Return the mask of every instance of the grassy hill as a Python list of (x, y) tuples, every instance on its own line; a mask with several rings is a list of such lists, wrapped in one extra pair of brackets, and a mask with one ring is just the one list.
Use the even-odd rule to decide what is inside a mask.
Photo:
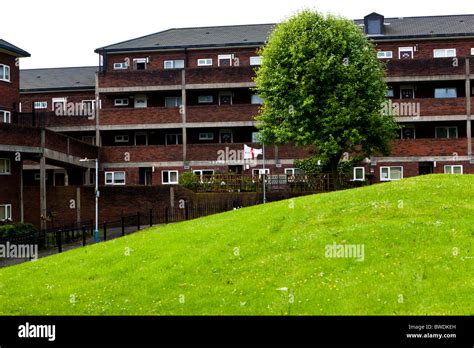
[[(123, 238), (0, 270), (0, 315), (287, 315), (474, 315), (474, 257), (473, 247), (474, 235), (474, 176), (438, 176), (421, 177), (347, 191), (311, 196), (244, 209), (168, 226), (154, 228)], [(326, 257), (326, 245), (356, 245), (364, 246), (364, 259)]]

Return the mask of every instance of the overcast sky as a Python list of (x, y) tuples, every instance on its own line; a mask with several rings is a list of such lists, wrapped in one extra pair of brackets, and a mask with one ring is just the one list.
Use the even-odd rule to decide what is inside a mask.
[(425, 1), (407, 0), (390, 1), (370, 0), (239, 0), (235, 1), (209, 0), (175, 0), (171, 1), (147, 0), (134, 1), (126, 0), (16, 0), (2, 2), (0, 26), (0, 38), (10, 42), (31, 53), (31, 58), (21, 59), (21, 69), (32, 68), (80, 66), (98, 64), (98, 55), (93, 52), (96, 48), (171, 28), (186, 27), (266, 23), (276, 23), (298, 10), (307, 7), (323, 12), (339, 14), (351, 19), (360, 18), (372, 12), (377, 12), (388, 17), (401, 17), (431, 15), (474, 14), (474, 0)]

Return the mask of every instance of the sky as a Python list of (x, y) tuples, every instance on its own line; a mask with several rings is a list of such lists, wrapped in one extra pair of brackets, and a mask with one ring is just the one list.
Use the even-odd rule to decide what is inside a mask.
[(98, 65), (98, 55), (93, 52), (97, 48), (172, 28), (245, 24), (276, 23), (305, 7), (325, 13), (329, 12), (353, 19), (359, 19), (372, 12), (376, 12), (388, 17), (401, 17), (435, 15), (474, 14), (474, 0), (429, 1), (403, 0), (391, 1), (369, 0), (240, 0), (236, 1), (208, 0), (176, 0), (172, 1), (146, 0), (135, 1), (125, 0), (17, 0), (2, 2), (0, 25), (0, 38), (5, 40), (29, 52), (33, 56), (21, 60), (21, 69), (82, 66)]

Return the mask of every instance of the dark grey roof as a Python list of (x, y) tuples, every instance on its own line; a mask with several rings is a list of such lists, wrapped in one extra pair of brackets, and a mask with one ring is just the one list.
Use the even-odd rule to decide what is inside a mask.
[(3, 50), (7, 51), (11, 53), (15, 56), (20, 57), (30, 57), (30, 54), (27, 52), (8, 42), (4, 40), (0, 39), (0, 49)]
[[(263, 45), (266, 41), (275, 24), (259, 24), (255, 25), (220, 26), (216, 27), (175, 28), (100, 48), (96, 52), (105, 51), (109, 52), (150, 50), (209, 47), (230, 46)], [(420, 17), (390, 18), (385, 18), (385, 35), (374, 37), (375, 40), (433, 37), (460, 36), (474, 36), (474, 15), (465, 15), (428, 16)], [(363, 19), (353, 21), (357, 24), (363, 25)]]
[[(439, 37), (464, 36), (474, 36), (474, 15), (465, 14), (467, 15), (424, 16), (423, 17), (385, 18), (384, 23), (385, 34), (373, 38), (377, 40), (391, 39)], [(363, 25), (363, 20), (355, 20), (356, 24)]]
[(177, 48), (210, 47), (233, 46), (243, 46), (252, 45), (259, 46), (264, 44), (275, 24), (259, 24), (255, 25), (247, 25), (227, 26), (205, 27), (171, 29), (134, 39), (97, 49), (96, 52), (104, 50), (109, 51), (150, 50)]
[(98, 70), (98, 67), (80, 67), (60, 68), (32, 69), (20, 70), (20, 88), (22, 92), (35, 91), (56, 90), (95, 89), (95, 74)]

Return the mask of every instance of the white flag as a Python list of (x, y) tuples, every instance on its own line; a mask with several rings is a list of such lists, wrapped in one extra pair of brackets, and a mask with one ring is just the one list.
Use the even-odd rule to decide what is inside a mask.
[(259, 155), (263, 155), (263, 150), (261, 149), (257, 149), (244, 145), (244, 160), (251, 159), (256, 159)]

